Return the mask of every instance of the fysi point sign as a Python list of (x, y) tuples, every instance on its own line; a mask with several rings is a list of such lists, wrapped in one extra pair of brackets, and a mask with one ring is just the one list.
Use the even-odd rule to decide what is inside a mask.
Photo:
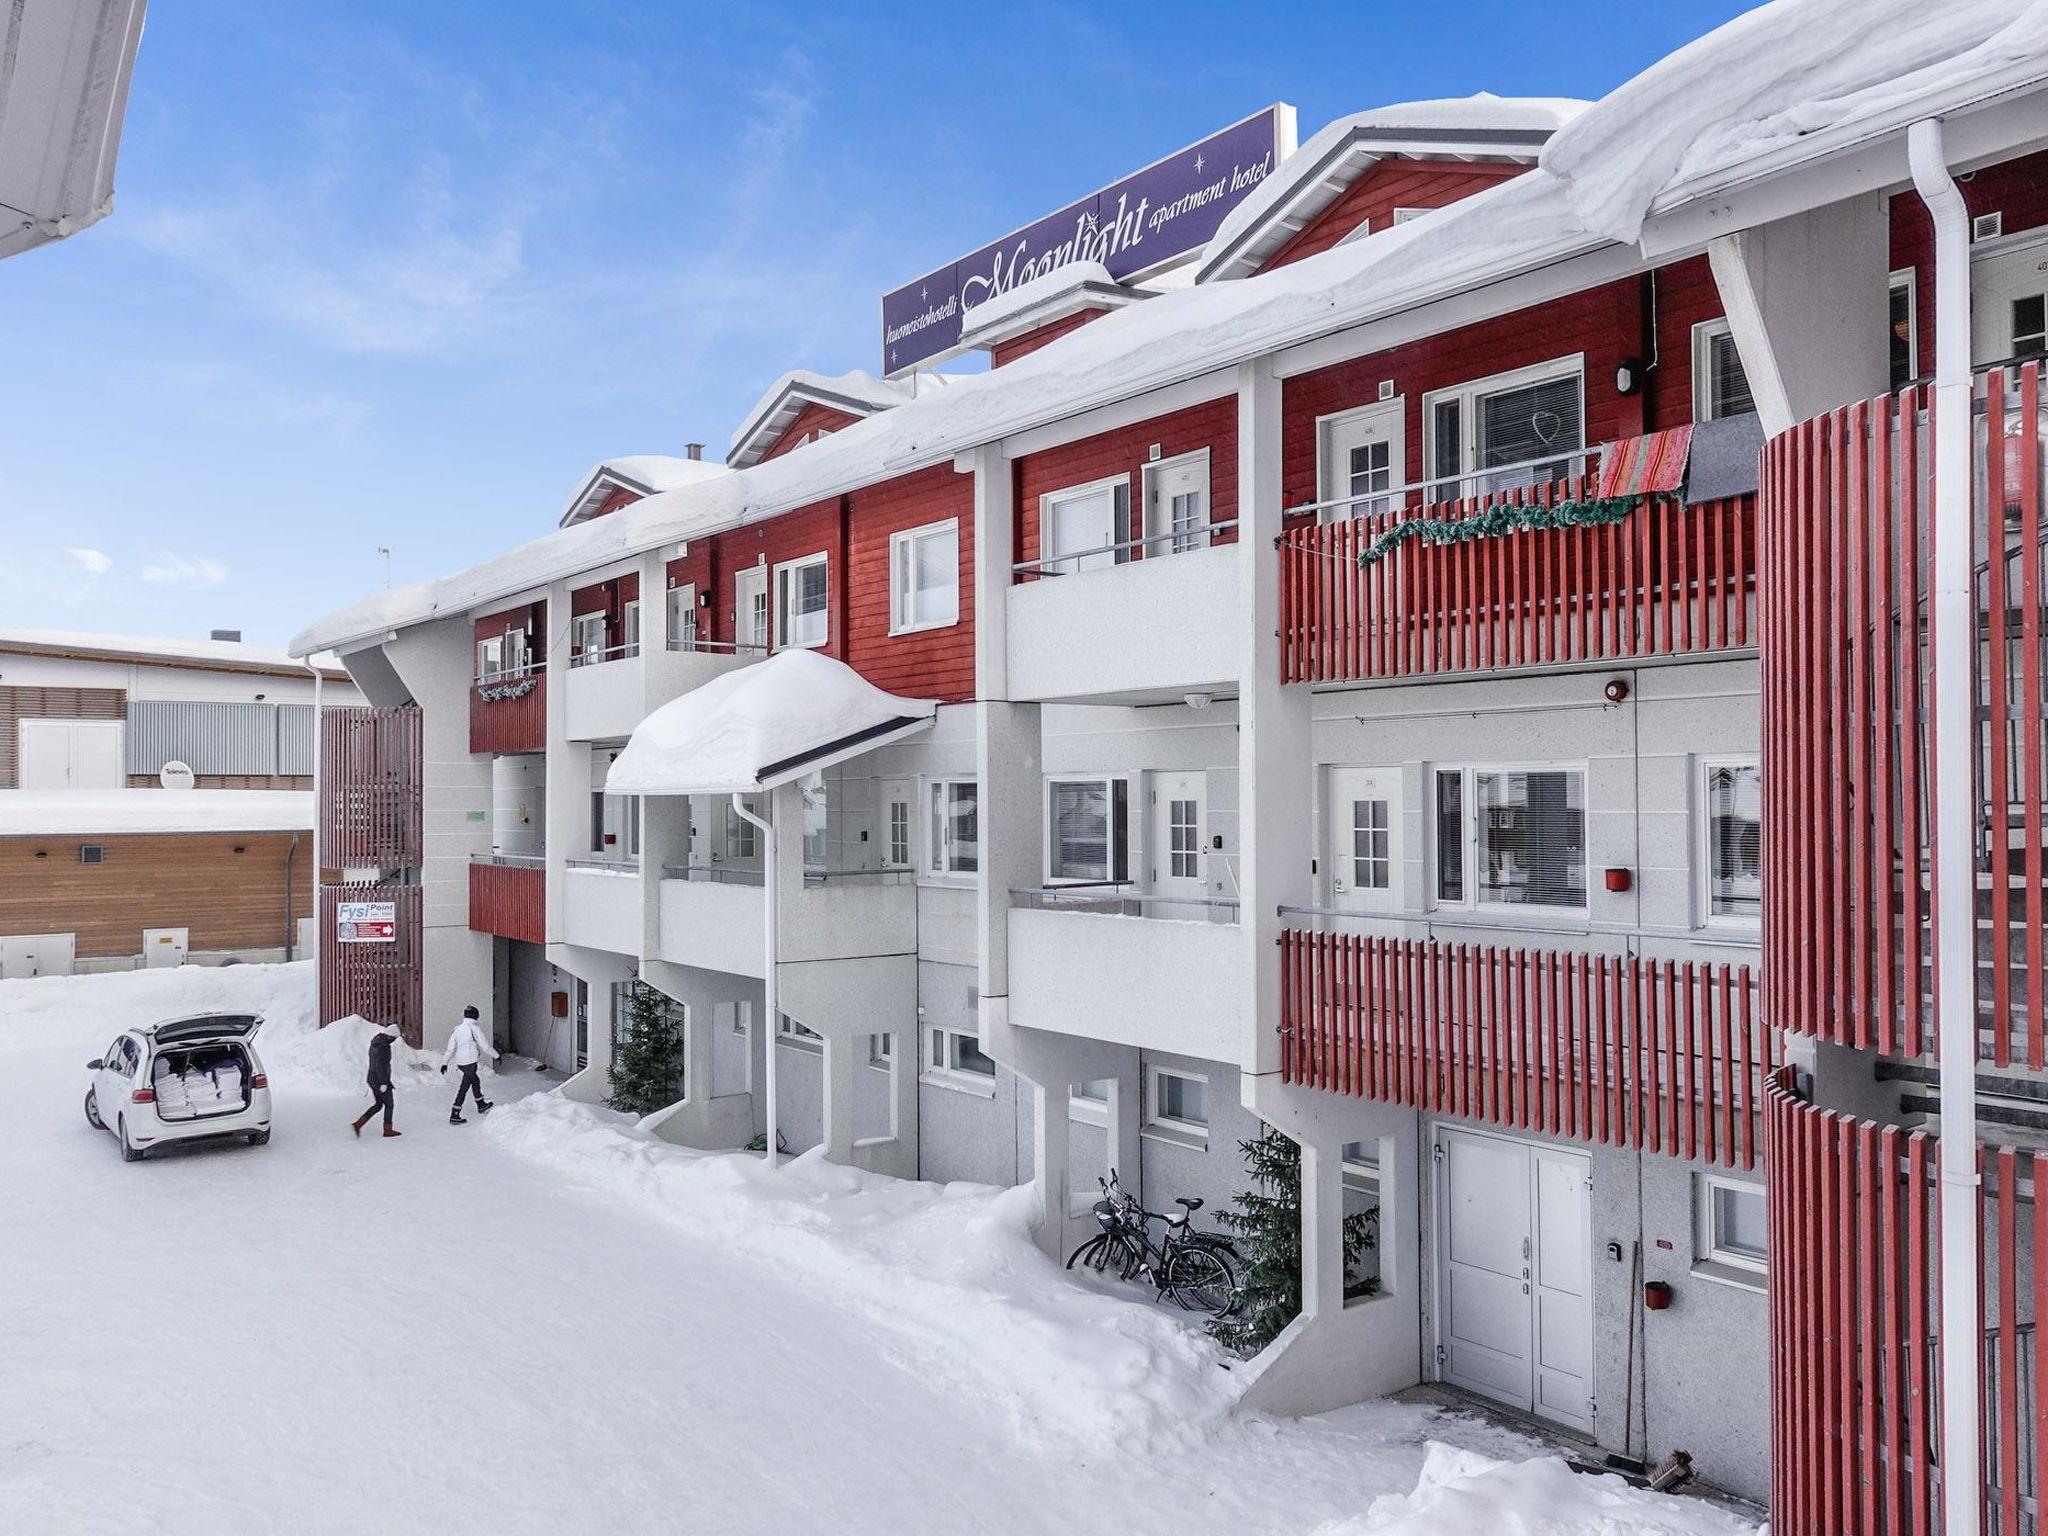
[(1293, 107), (1278, 103), (882, 297), (883, 374), (892, 378), (956, 351), (968, 309), (1071, 262), (1100, 261), (1117, 281), (1138, 280), (1207, 243), (1229, 213), (1257, 188), (1294, 146)]

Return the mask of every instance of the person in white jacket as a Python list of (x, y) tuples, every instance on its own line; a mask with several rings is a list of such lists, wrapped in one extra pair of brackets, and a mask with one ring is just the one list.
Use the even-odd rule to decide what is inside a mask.
[(466, 1097), (473, 1093), (478, 1114), (487, 1114), (493, 1106), (483, 1095), (478, 1073), (481, 1058), (486, 1055), (495, 1060), (499, 1055), (480, 1026), (478, 1009), (471, 1004), (465, 1008), (463, 1018), (450, 1034), (440, 1071), (445, 1076), (451, 1063), (458, 1067), (461, 1078), (456, 1097), (450, 1111), (449, 1123), (455, 1125), (465, 1124), (461, 1110)]

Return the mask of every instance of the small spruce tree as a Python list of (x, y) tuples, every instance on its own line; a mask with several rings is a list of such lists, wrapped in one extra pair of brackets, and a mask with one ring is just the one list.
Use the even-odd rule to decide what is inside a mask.
[[(1219, 1213), (1218, 1220), (1233, 1233), (1240, 1258), (1238, 1269), (1241, 1297), (1239, 1307), (1210, 1324), (1210, 1331), (1224, 1345), (1249, 1356), (1271, 1342), (1301, 1310), (1301, 1160), (1299, 1144), (1276, 1129), (1267, 1126), (1258, 1139), (1239, 1143), (1254, 1187), (1235, 1196), (1236, 1210)], [(1343, 1247), (1347, 1270), (1377, 1244), (1377, 1209), (1346, 1216), (1343, 1225)], [(1372, 1290), (1371, 1282), (1351, 1290)]]
[(655, 988), (637, 980), (630, 984), (626, 1001), (626, 1027), (618, 1043), (610, 1068), (611, 1092), (607, 1102), (614, 1109), (642, 1116), (673, 1104), (683, 1095), (685, 1059), (684, 1032), (679, 1014)]

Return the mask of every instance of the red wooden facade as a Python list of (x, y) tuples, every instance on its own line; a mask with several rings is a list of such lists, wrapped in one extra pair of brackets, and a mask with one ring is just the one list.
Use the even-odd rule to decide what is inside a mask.
[[(1982, 168), (1957, 183), (1972, 218), (1995, 213), (2001, 217), (2004, 236), (2009, 237), (2048, 227), (2048, 150)], [(1916, 358), (1913, 375), (1931, 373), (1934, 351), (1933, 232), (1925, 206), (1918, 197), (1895, 196), (1889, 202), (1891, 269), (1914, 274)]]
[(1529, 170), (1526, 164), (1491, 164), (1389, 158), (1370, 167), (1337, 198), (1300, 229), (1259, 269), (1266, 272), (1332, 248), (1361, 227), (1374, 232), (1392, 227), (1397, 208), (1439, 208)]
[(1522, 1130), (1748, 1168), (1762, 1153), (1761, 1088), (1778, 1054), (1758, 1011), (1756, 983), (1748, 967), (1291, 930), (1282, 932), (1282, 1074), (1287, 1082)]
[(1496, 506), (1572, 499), (1588, 493), (1589, 481), (1581, 481), (1298, 528), (1282, 537), (1282, 676), (1289, 683), (1374, 679), (1715, 652), (1755, 645), (1752, 599), (1757, 567), (1753, 496), (1689, 507), (1671, 496), (1649, 498), (1618, 523), (1522, 531), (1441, 544), (1410, 538), (1372, 562), (1362, 560), (1367, 549), (1399, 524), (1427, 518), (1452, 523), (1474, 519)]
[[(422, 1043), (422, 889), (418, 884), (324, 885), (319, 896), (319, 1017), (322, 1025), (357, 1014), (374, 1023), (398, 1027), (407, 1043), (417, 1047)], [(343, 901), (393, 902), (397, 932), (393, 942), (343, 943), (337, 941), (337, 907)]]
[(813, 402), (805, 404), (787, 426), (760, 455), (760, 461), (776, 458), (820, 436), (841, 430), (864, 418), (847, 411)]
[[(1928, 392), (1917, 387), (1806, 421), (1766, 445), (1763, 488), (1764, 614), (1765, 935), (1770, 1015), (1780, 1026), (1852, 1046), (1911, 1056), (1934, 1053), (1931, 721), (1934, 707), (1928, 625), (1932, 588)], [(1978, 379), (1976, 418), (1975, 603), (1980, 640), (1974, 657), (1975, 783), (1943, 791), (1971, 795), (1977, 809), (1977, 1006), (1983, 1055), (1997, 1064), (2048, 1065), (2043, 994), (2048, 858), (2043, 782), (2048, 723), (2043, 654), (2048, 577), (2044, 555), (2041, 365)]]
[(1109, 312), (1101, 308), (1086, 308), (1052, 321), (989, 348), (991, 367), (999, 367), (1027, 356)]
[(345, 868), (390, 870), (418, 866), (422, 847), (422, 714), (416, 706), (389, 708), (350, 707), (322, 710), (320, 842), (324, 869), (334, 872)]
[[(602, 614), (605, 620), (603, 650), (611, 653), (626, 644), (625, 605), (639, 599), (639, 578), (638, 572), (626, 572), (607, 580), (574, 590), (570, 594), (571, 617), (579, 618), (587, 614)], [(571, 665), (592, 663), (604, 658), (594, 655), (586, 657), (572, 650)], [(643, 611), (642, 619), (643, 633), (649, 620)]]
[(469, 865), (469, 929), (535, 944), (545, 943), (545, 870), (540, 864), (502, 863), (477, 859)]

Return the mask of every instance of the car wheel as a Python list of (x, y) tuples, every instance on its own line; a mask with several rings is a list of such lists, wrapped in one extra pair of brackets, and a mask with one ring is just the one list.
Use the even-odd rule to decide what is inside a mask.
[(125, 1116), (118, 1123), (117, 1133), (120, 1143), (123, 1160), (130, 1163), (141, 1161), (144, 1155), (142, 1149), (132, 1146), (129, 1142), (125, 1127)]
[(88, 1089), (84, 1099), (84, 1114), (89, 1123), (94, 1129), (102, 1131), (106, 1129), (99, 1113), (96, 1098), (96, 1090)]
[(249, 1133), (246, 1140), (250, 1146), (262, 1146), (269, 1142), (271, 1134), (268, 1128)]

